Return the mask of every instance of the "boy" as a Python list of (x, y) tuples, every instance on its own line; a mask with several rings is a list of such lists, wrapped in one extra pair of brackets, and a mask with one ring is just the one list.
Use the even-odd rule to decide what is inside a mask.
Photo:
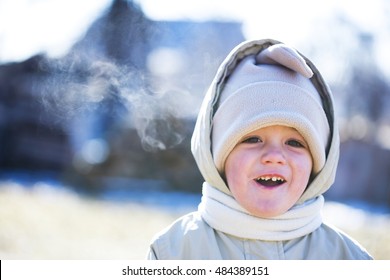
[(202, 191), (202, 200), (197, 211), (186, 215), (154, 238), (148, 255), (148, 259), (373, 259), (358, 243), (336, 229), (323, 223), (321, 213), (324, 202), (323, 194), (334, 181), (339, 154), (339, 139), (331, 93), (319, 72), (309, 60), (292, 48), (274, 40), (256, 40), (244, 42), (235, 48), (222, 63), (203, 101), (192, 138), (192, 151), (198, 166), (205, 180)]

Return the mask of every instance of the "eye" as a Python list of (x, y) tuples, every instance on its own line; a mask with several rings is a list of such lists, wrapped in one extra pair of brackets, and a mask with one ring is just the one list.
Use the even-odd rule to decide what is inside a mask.
[(261, 138), (254, 136), (250, 136), (252, 137), (245, 138), (242, 142), (242, 143), (246, 143), (251, 144), (262, 142)]
[(290, 146), (300, 148), (305, 148), (306, 146), (300, 141), (295, 139), (291, 139), (287, 141), (286, 144)]

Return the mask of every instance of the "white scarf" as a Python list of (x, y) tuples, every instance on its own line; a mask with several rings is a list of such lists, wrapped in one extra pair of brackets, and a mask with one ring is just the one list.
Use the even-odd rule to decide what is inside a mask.
[(205, 181), (202, 191), (202, 199), (198, 209), (203, 219), (213, 228), (228, 234), (242, 238), (251, 239), (256, 239), (268, 241), (279, 241), (288, 240), (301, 237), (312, 232), (322, 224), (321, 210), (324, 204), (324, 199), (322, 195), (293, 207), (288, 211), (282, 215), (271, 218), (260, 218), (252, 215), (242, 207), (238, 203), (234, 198), (209, 185)]

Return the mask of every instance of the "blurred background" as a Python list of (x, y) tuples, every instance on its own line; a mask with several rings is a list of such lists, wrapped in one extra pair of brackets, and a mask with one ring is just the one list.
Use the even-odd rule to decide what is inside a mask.
[(340, 162), (335, 184), (326, 194), (324, 217), (359, 241), (376, 259), (390, 259), (390, 17), (390, 2), (385, 0), (357, 1), (342, 1), (330, 0), (323, 3), (312, 1), (233, 1), (123, 0), (0, 0), (0, 259), (143, 259), (146, 255), (150, 239), (182, 214), (196, 209), (200, 199), (202, 179), (190, 152), (190, 139), (201, 100), (221, 61), (235, 45), (246, 39), (271, 38), (291, 44), (313, 61), (329, 83), (334, 94), (342, 141)]

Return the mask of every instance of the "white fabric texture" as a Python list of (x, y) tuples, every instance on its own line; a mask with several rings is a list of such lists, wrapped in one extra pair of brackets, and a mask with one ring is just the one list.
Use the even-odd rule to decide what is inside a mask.
[(307, 91), (297, 86), (281, 82), (271, 82), (253, 83), (236, 92), (221, 104), (214, 117), (213, 136), (213, 152), (215, 165), (222, 174), (226, 158), (240, 140), (247, 134), (260, 128), (275, 125), (283, 125), (297, 129), (309, 145), (310, 151), (313, 158), (313, 172), (316, 174), (321, 170), (325, 163), (325, 151), (328, 140), (329, 132), (329, 126), (325, 115), (321, 106)]
[(299, 73), (307, 78), (311, 78), (314, 74), (312, 70), (306, 63), (302, 56), (294, 49), (284, 44), (275, 44), (260, 52), (256, 57), (256, 61), (258, 62), (270, 64), (278, 64), (282, 65)]
[[(248, 56), (237, 65), (224, 87), (219, 100), (218, 107), (213, 119), (212, 144), (212, 150), (215, 164), (219, 172), (223, 174), (225, 160), (236, 144), (248, 133), (267, 126), (278, 125), (283, 125), (296, 128), (308, 143), (313, 160), (313, 171), (316, 175), (325, 164), (325, 151), (328, 145), (330, 130), (327, 118), (318, 92), (311, 81), (307, 76), (313, 74), (306, 64), (303, 58), (294, 50), (282, 44), (277, 44), (261, 52), (257, 55)], [(301, 72), (291, 71), (295, 68)]]
[(324, 203), (324, 199), (322, 195), (294, 207), (284, 214), (271, 218), (264, 219), (251, 215), (242, 207), (237, 202), (234, 198), (209, 185), (205, 181), (202, 191), (202, 200), (199, 205), (198, 210), (203, 218), (209, 225), (215, 229), (234, 236), (247, 239), (255, 239), (269, 241), (278, 241), (288, 240), (301, 237), (312, 232), (322, 225), (322, 220), (321, 210)]

